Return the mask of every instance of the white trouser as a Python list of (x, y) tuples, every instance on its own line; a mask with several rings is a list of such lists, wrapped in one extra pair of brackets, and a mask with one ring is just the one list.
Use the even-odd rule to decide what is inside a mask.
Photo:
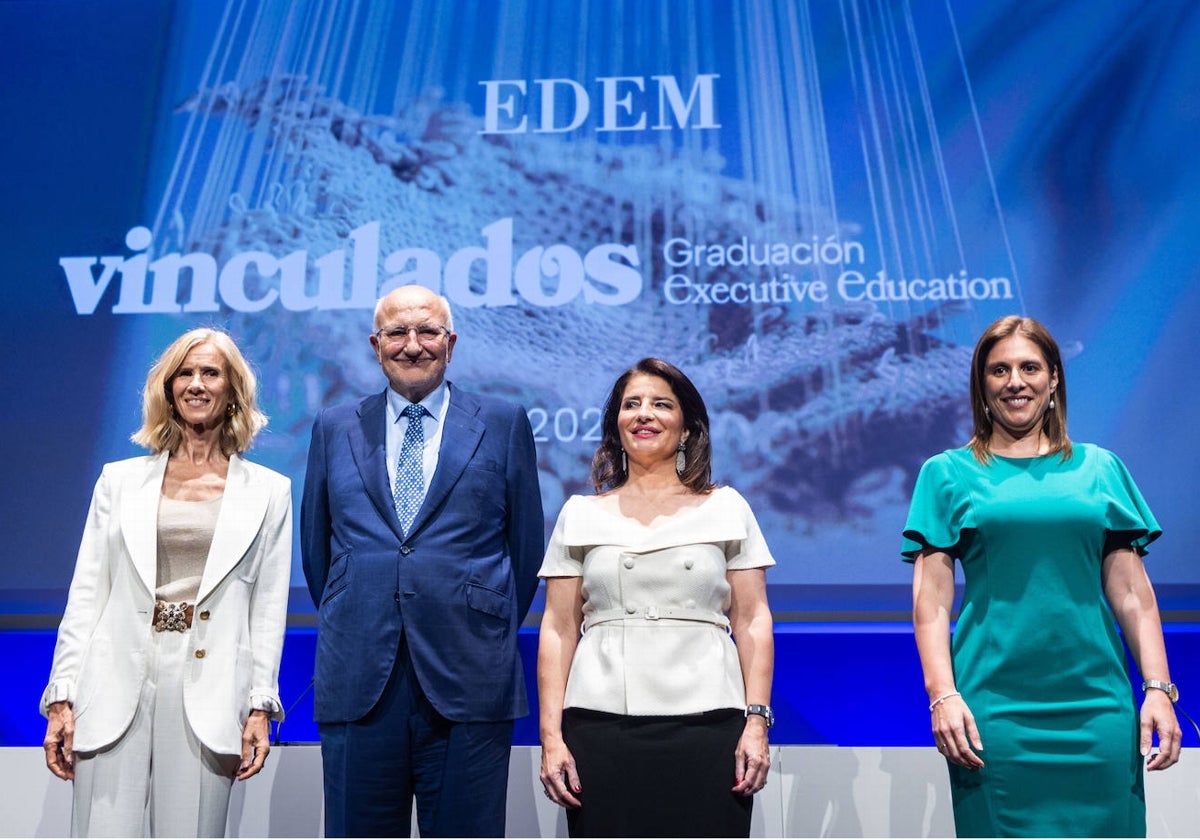
[(190, 632), (153, 632), (148, 673), (133, 721), (123, 736), (111, 747), (95, 752), (76, 754), (72, 835), (78, 837), (144, 837), (148, 829), (151, 837), (222, 837), (225, 833), (231, 785), (241, 757), (213, 753), (198, 741), (184, 715), (183, 677), (191, 651)]

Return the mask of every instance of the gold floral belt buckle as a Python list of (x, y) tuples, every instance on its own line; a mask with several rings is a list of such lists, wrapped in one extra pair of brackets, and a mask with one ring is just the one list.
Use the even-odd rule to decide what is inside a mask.
[(152, 620), (153, 628), (156, 632), (172, 631), (184, 632), (190, 629), (193, 620), (194, 606), (189, 604), (185, 601), (176, 603), (160, 601), (156, 603)]

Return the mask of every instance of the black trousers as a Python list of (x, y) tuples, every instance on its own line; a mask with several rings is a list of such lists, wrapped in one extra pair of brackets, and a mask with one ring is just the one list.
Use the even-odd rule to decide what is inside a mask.
[(563, 713), (563, 739), (575, 758), (580, 778), (582, 807), (566, 812), (570, 837), (749, 837), (753, 798), (734, 795), (736, 746), (745, 725), (741, 709), (722, 709), (696, 715), (635, 717), (568, 708)]

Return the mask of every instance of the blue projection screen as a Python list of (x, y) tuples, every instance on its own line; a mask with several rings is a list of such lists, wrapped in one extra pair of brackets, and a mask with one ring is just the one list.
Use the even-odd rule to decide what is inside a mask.
[(214, 324), (229, 329), (257, 368), (270, 426), (249, 455), (302, 483), (309, 427), (316, 410), (384, 387), (367, 340), (375, 298), (401, 283), (424, 283), (452, 300), (459, 340), (449, 373), (454, 382), (524, 404), (535, 427), (548, 529), (566, 494), (584, 492), (603, 399), (614, 377), (643, 355), (659, 355), (683, 367), (706, 397), (713, 424), (717, 477), (749, 498), (780, 564), (769, 574), (775, 610), (870, 615), (906, 609), (910, 571), (897, 554), (910, 488), (923, 459), (968, 438), (967, 371), (973, 340), (993, 318), (1018, 311), (1045, 321), (1066, 350), (1072, 437), (1111, 447), (1126, 460), (1167, 533), (1147, 560), (1165, 609), (1194, 612), (1200, 604), (1196, 492), (1200, 450), (1191, 427), (1200, 410), (1192, 364), (1200, 355), (1200, 161), (1195, 140), (1200, 117), (1200, 7), (1187, 0), (1041, 3), (836, 0), (403, 2), (10, 0), (0, 4), (4, 183), (6, 406), (3, 415), (6, 558), (0, 566), (0, 601), (9, 615), (60, 612), (92, 484), (103, 462), (139, 453), (127, 438), (139, 423), (139, 391), (154, 356), (185, 327)]

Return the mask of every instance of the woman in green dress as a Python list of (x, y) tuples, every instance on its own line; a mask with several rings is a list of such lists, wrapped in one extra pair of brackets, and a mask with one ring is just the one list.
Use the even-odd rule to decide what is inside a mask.
[[(1145, 812), (1142, 769), (1163, 770), (1178, 761), (1181, 732), (1172, 705), (1178, 693), (1170, 677), (1157, 603), (1141, 559), (1161, 531), (1125, 466), (1115, 455), (1094, 445), (1071, 443), (1066, 428), (1066, 389), (1059, 347), (1043, 326), (1032, 319), (1009, 315), (990, 325), (975, 348), (969, 381), (975, 433), (969, 445), (931, 457), (919, 473), (904, 534), (903, 556), (914, 564), (914, 626), (938, 749), (948, 760), (958, 836), (1145, 836)], [(1144, 679), (1140, 721), (1125, 664), (1122, 634)], [(961, 562), (966, 586), (951, 645), (955, 558)], [(1150, 754), (1154, 734), (1160, 751)]]

